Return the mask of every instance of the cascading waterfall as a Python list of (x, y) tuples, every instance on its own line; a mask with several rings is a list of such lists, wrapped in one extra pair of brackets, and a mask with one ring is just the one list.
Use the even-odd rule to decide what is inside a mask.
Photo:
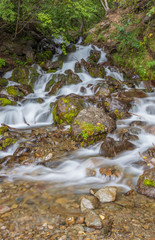
[[(91, 184), (91, 186), (114, 185), (127, 190), (131, 189), (128, 183), (129, 179), (132, 184), (136, 185), (137, 177), (143, 172), (143, 167), (135, 164), (140, 158), (139, 153), (145, 151), (155, 143), (155, 136), (145, 131), (144, 128), (138, 127), (140, 128), (139, 139), (134, 142), (136, 148), (131, 151), (126, 151), (112, 159), (108, 159), (104, 157), (100, 156), (100, 147), (101, 143), (86, 148), (82, 148), (71, 153), (58, 167), (51, 169), (40, 165), (32, 164), (28, 166), (17, 166), (12, 169), (5, 168), (0, 171), (0, 175), (9, 177), (7, 178), (12, 181), (19, 179), (38, 181), (48, 181), (53, 182), (58, 186), (66, 185), (64, 186), (75, 185), (73, 186), (87, 185)], [(34, 93), (27, 96), (16, 106), (6, 106), (0, 109), (0, 124), (5, 124), (18, 129), (25, 129), (49, 125), (53, 124), (52, 114), (50, 104), (55, 102), (58, 96), (65, 95), (72, 93), (84, 96), (93, 96), (94, 92), (91, 88), (87, 87), (84, 93), (80, 92), (81, 86), (85, 87), (94, 82), (101, 79), (97, 78), (93, 78), (85, 71), (77, 74), (83, 82), (78, 84), (74, 84), (67, 86), (63, 86), (56, 95), (49, 96), (45, 90), (46, 85), (54, 74), (63, 74), (66, 70), (70, 69), (74, 71), (75, 62), (80, 62), (82, 58), (86, 60), (90, 54), (90, 52), (94, 47), (102, 53), (98, 63), (102, 63), (106, 61), (106, 54), (96, 47), (91, 45), (87, 46), (83, 46), (78, 43), (76, 46), (76, 52), (68, 54), (63, 60), (63, 68), (53, 73), (46, 73), (38, 67), (37, 70), (39, 74), (38, 80), (34, 86)], [(149, 93), (147, 98), (141, 99), (134, 103), (134, 105), (130, 111), (133, 115), (129, 118), (125, 120), (119, 120), (117, 123), (117, 128), (129, 127), (130, 123), (137, 120), (141, 120), (147, 122), (147, 126), (155, 124), (155, 111), (150, 111), (148, 107), (153, 105), (155, 101), (155, 93)], [(100, 174), (99, 169), (102, 166), (117, 166), (121, 171), (120, 177), (106, 177)], [(111, 76), (117, 80), (123, 81), (123, 75), (120, 73), (107, 67), (106, 72), (107, 76)], [(18, 143), (8, 149), (7, 152), (0, 152), (0, 158), (13, 154), (18, 145)], [(96, 173), (96, 176), (88, 177), (86, 173), (87, 168), (95, 169)], [(8, 78), (11, 76), (12, 72), (7, 72), (4, 77)], [(38, 97), (44, 100), (41, 104), (37, 102)], [(58, 54), (53, 57), (53, 62), (57, 59), (59, 55)], [(116, 138), (115, 132), (114, 134), (109, 134), (114, 138)], [(10, 85), (14, 83), (9, 82)]]

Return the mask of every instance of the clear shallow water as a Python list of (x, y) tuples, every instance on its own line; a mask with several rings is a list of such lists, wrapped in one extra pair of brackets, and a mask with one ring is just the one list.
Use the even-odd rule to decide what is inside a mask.
[[(69, 186), (71, 185), (77, 188), (81, 186), (84, 188), (97, 187), (111, 185), (117, 186), (125, 191), (129, 190), (134, 184), (135, 186), (138, 177), (143, 171), (143, 167), (138, 164), (135, 164), (140, 158), (139, 154), (152, 147), (152, 143), (155, 143), (155, 135), (152, 135), (146, 132), (144, 128), (138, 127), (140, 128), (139, 139), (133, 142), (136, 147), (134, 150), (124, 152), (112, 159), (110, 159), (100, 156), (100, 143), (85, 149), (82, 148), (73, 152), (65, 158), (64, 158), (62, 163), (56, 168), (53, 169), (37, 165), (35, 163), (28, 166), (20, 166), (9, 169), (5, 168), (0, 171), (0, 176), (7, 176), (10, 181), (18, 180), (39, 181), (44, 181), (53, 182), (57, 186)], [(82, 58), (87, 59), (93, 46), (86, 46), (76, 45), (77, 49), (76, 52), (70, 54), (63, 59), (64, 63), (63, 68), (55, 73), (47, 73), (43, 71), (38, 67), (38, 71), (40, 75), (34, 86), (34, 93), (26, 96), (22, 102), (19, 102), (18, 106), (7, 106), (0, 109), (0, 124), (4, 123), (12, 127), (20, 129), (25, 129), (51, 125), (53, 122), (50, 104), (55, 102), (58, 96), (65, 95), (72, 93), (85, 96), (94, 96), (94, 91), (86, 86), (102, 79), (92, 78), (89, 74), (84, 71), (78, 74), (82, 82), (78, 84), (62, 87), (56, 95), (52, 96), (48, 96), (45, 90), (46, 85), (51, 78), (53, 74), (63, 74), (68, 69), (74, 70), (75, 63), (78, 61), (80, 62)], [(150, 93), (147, 98), (141, 99), (136, 99), (130, 112), (134, 114), (131, 118), (117, 122), (117, 128), (129, 127), (131, 122), (139, 120), (147, 122), (147, 126), (155, 124), (155, 112), (150, 112), (148, 107), (153, 105), (155, 102), (155, 93)], [(106, 177), (100, 174), (99, 168), (109, 166), (116, 166), (120, 169), (120, 173), (118, 177)], [(107, 76), (111, 76), (120, 81), (124, 81), (122, 74), (106, 67), (106, 72)], [(7, 152), (0, 152), (0, 158), (8, 155), (12, 155), (18, 146), (18, 143), (8, 149)], [(96, 170), (96, 176), (88, 177), (87, 172), (88, 168)], [(97, 50), (101, 51), (101, 57), (99, 61), (101, 63), (106, 61), (106, 56), (104, 52), (95, 47)], [(37, 98), (44, 98), (44, 103), (37, 103)], [(80, 92), (80, 87), (87, 87), (85, 93)], [(9, 72), (5, 74), (6, 79), (11, 76), (12, 72)], [(116, 139), (117, 139), (116, 133), (109, 135)], [(57, 54), (52, 60), (56, 60), (59, 55)], [(9, 84), (14, 85), (11, 81)]]

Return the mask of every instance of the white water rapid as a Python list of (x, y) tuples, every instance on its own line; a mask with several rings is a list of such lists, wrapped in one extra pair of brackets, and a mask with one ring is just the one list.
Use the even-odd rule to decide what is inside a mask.
[[(138, 140), (134, 141), (136, 148), (131, 151), (126, 151), (112, 159), (104, 157), (100, 155), (100, 147), (101, 143), (85, 148), (81, 148), (72, 152), (68, 157), (64, 158), (62, 163), (57, 167), (52, 169), (34, 163), (27, 166), (16, 166), (12, 169), (6, 168), (0, 170), (0, 176), (7, 176), (10, 181), (19, 180), (45, 181), (52, 182), (57, 186), (68, 186), (73, 185), (79, 187), (83, 186), (83, 189), (91, 186), (96, 187), (114, 185), (125, 191), (129, 190), (133, 185), (135, 186), (138, 177), (143, 171), (143, 165), (137, 163), (141, 159), (139, 154), (145, 151), (155, 143), (155, 135), (146, 132), (144, 127), (138, 126), (139, 131)], [(63, 73), (68, 69), (74, 70), (75, 63), (83, 58), (87, 60), (91, 50), (94, 48), (92, 45), (87, 46), (83, 46), (78, 43), (76, 46), (76, 52), (68, 54), (63, 61), (63, 68), (55, 73), (46, 73), (39, 67), (36, 68), (40, 76), (34, 86), (34, 93), (27, 96), (16, 106), (6, 106), (0, 108), (0, 125), (5, 124), (18, 129), (27, 129), (31, 128), (51, 125), (53, 122), (50, 104), (56, 101), (57, 97), (61, 95), (67, 95), (71, 93), (88, 96), (93, 96), (94, 92), (89, 85), (100, 79), (92, 78), (88, 73), (83, 70), (83, 72), (78, 74), (82, 82), (75, 85), (63, 86), (56, 95), (49, 96), (45, 89), (46, 85), (53, 74)], [(125, 128), (129, 127), (131, 122), (139, 120), (146, 122), (148, 126), (155, 124), (155, 113), (148, 110), (148, 106), (154, 105), (155, 101), (155, 93), (149, 93), (147, 98), (139, 99), (135, 99), (134, 106), (129, 110), (133, 114), (131, 118), (124, 120), (119, 120), (117, 123), (117, 128)], [(99, 169), (106, 166), (116, 166), (120, 171), (119, 177), (106, 177), (100, 174)], [(106, 74), (120, 81), (124, 81), (122, 73), (110, 70), (107, 66), (106, 70)], [(8, 148), (6, 152), (0, 152), (0, 158), (8, 155), (12, 155), (18, 146), (17, 142), (14, 146)], [(87, 177), (86, 168), (94, 169), (96, 172), (96, 176)], [(99, 63), (106, 62), (106, 54), (96, 47), (95, 48), (101, 52)], [(11, 77), (12, 72), (7, 72), (4, 77), (7, 78)], [(38, 103), (36, 99), (40, 98), (44, 99), (43, 103)], [(86, 90), (85, 94), (80, 91), (82, 85)], [(58, 58), (58, 54), (53, 57), (53, 62)], [(109, 135), (116, 139), (116, 134)], [(11, 86), (14, 83), (10, 82)]]

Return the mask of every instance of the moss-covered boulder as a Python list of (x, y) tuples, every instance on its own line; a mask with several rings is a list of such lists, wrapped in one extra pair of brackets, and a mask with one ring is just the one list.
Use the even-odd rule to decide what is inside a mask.
[(95, 49), (94, 49), (90, 51), (90, 56), (88, 57), (88, 61), (91, 63), (97, 63), (99, 60), (101, 56), (101, 52)]
[(53, 62), (48, 60), (48, 61), (42, 63), (41, 65), (44, 71), (45, 69), (45, 71), (49, 70), (47, 71), (52, 70), (50, 71), (54, 70), (57, 70), (62, 68), (63, 64), (63, 62), (59, 60), (60, 61), (57, 61)]
[(17, 103), (13, 101), (9, 100), (11, 99), (5, 98), (0, 98), (0, 107), (3, 107), (9, 105), (16, 105)]
[(155, 166), (154, 168), (144, 171), (144, 172), (139, 178), (137, 184), (138, 192), (152, 198), (155, 198)]
[(83, 108), (84, 105), (83, 100), (82, 100), (77, 97), (71, 97), (67, 96), (69, 97), (62, 98), (56, 101), (55, 105), (54, 103), (53, 114), (53, 119), (56, 124), (61, 124), (63, 123), (68, 124), (72, 123), (74, 119), (82, 108)]
[(53, 75), (52, 79), (47, 83), (46, 87), (46, 91), (49, 91), (50, 90), (49, 94), (52, 95), (52, 94), (56, 94), (58, 90), (62, 87), (66, 85), (74, 84), (78, 84), (78, 83), (82, 82), (82, 81), (77, 74), (73, 73), (74, 72), (70, 70), (66, 70), (65, 73), (66, 74), (57, 74)]
[(0, 136), (4, 134), (4, 133), (8, 131), (8, 127), (7, 126), (4, 126), (0, 127)]
[(9, 137), (2, 137), (4, 138), (0, 139), (0, 150), (4, 150), (8, 147), (14, 144), (17, 140), (13, 138)]
[(90, 63), (86, 62), (83, 58), (81, 61), (81, 64), (84, 68), (90, 75), (91, 77), (98, 78), (104, 78), (106, 74), (105, 69), (103, 65), (103, 64)]
[(12, 73), (12, 77), (9, 79), (11, 80), (18, 83), (25, 84), (29, 85), (33, 87), (34, 83), (35, 83), (39, 76), (39, 75), (35, 67), (29, 67), (31, 68), (25, 67), (18, 67), (14, 68), (14, 69)]
[(10, 95), (15, 97), (18, 96), (23, 96), (23, 94), (19, 91), (17, 86), (9, 86), (6, 88), (6, 92)]
[(81, 145), (90, 144), (91, 144), (101, 139), (104, 139), (106, 135), (106, 133), (112, 132), (116, 127), (116, 124), (114, 120), (110, 117), (101, 109), (93, 107), (91, 107), (81, 110), (71, 125), (71, 133), (74, 140), (81, 142)]
[(111, 97), (113, 98), (105, 98), (103, 102), (103, 103), (105, 110), (109, 112), (112, 117), (112, 115), (114, 116), (118, 119), (124, 119), (130, 116), (128, 113), (129, 110), (131, 106), (131, 104), (123, 101), (124, 100), (121, 100), (116, 97)]
[(0, 78), (0, 87), (6, 87), (8, 84), (8, 80), (4, 78)]

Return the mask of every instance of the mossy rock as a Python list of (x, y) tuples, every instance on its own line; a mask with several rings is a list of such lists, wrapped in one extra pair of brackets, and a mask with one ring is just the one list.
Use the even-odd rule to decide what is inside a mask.
[(59, 89), (64, 86), (72, 84), (77, 84), (81, 82), (82, 82), (82, 81), (77, 74), (73, 73), (71, 70), (67, 70), (66, 72), (65, 70), (65, 74), (57, 74), (53, 75), (52, 79), (47, 83), (46, 88), (45, 90), (47, 91), (51, 90), (49, 94), (52, 95), (52, 94), (56, 94)]
[(87, 144), (85, 145), (91, 144), (101, 139), (104, 139), (107, 133), (112, 131), (116, 128), (116, 124), (114, 120), (110, 117), (101, 109), (93, 107), (90, 107), (82, 110), (81, 110), (71, 125), (71, 133), (74, 140), (80, 142), (82, 146), (83, 145)]
[(0, 106), (3, 107), (9, 105), (16, 105), (16, 102), (10, 100), (6, 98), (0, 98)]
[(0, 135), (2, 135), (6, 132), (8, 131), (8, 127), (7, 126), (4, 126), (0, 127)]
[(102, 64), (90, 63), (86, 62), (83, 58), (81, 61), (81, 65), (83, 65), (85, 69), (90, 75), (91, 77), (98, 78), (104, 78), (106, 74), (104, 66)]
[(52, 51), (47, 50), (47, 51), (42, 52), (44, 53), (38, 53), (40, 52), (36, 53), (36, 59), (38, 63), (41, 63), (47, 60), (48, 60), (52, 59), (53, 55)]
[(74, 119), (82, 108), (83, 108), (84, 105), (83, 100), (80, 99), (75, 97), (65, 97), (65, 98), (58, 99), (54, 105), (53, 112), (53, 119), (56, 124), (61, 124), (63, 123), (68, 124), (72, 123)]
[(10, 86), (6, 88), (7, 93), (12, 96), (16, 97), (17, 96), (21, 96), (22, 98), (23, 94), (23, 93), (19, 91), (18, 87), (16, 86)]
[(12, 73), (12, 76), (10, 80), (11, 80), (18, 83), (27, 84), (29, 80), (29, 69), (26, 67), (18, 67), (14, 68), (14, 69)]
[(138, 192), (152, 198), (155, 198), (155, 167), (154, 167), (150, 169), (145, 171), (144, 172), (139, 178), (137, 184), (137, 186)]
[(99, 61), (101, 54), (101, 52), (96, 50), (97, 49), (94, 49), (90, 51), (90, 56), (88, 57), (88, 61), (91, 63), (97, 63)]
[(17, 140), (9, 137), (4, 137), (6, 138), (2, 138), (0, 141), (0, 150), (4, 150), (8, 147), (14, 144)]
[(34, 68), (36, 67), (29, 67), (31, 68), (25, 67), (18, 67), (14, 69), (12, 73), (12, 76), (10, 80), (14, 81), (18, 83), (29, 85), (33, 87), (34, 84), (37, 80), (39, 75), (36, 69)]
[(6, 87), (8, 84), (8, 80), (4, 78), (0, 78), (0, 86), (2, 87)]

